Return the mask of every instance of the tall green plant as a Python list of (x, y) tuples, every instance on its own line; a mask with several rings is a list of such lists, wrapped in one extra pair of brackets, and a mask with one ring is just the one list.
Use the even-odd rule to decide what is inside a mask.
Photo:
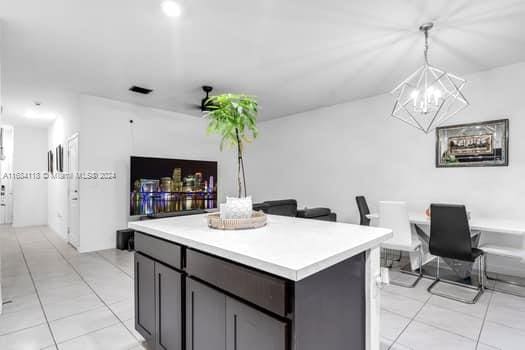
[(208, 132), (219, 134), (221, 138), (220, 148), (222, 152), (224, 145), (237, 148), (237, 162), (238, 196), (242, 197), (242, 189), (244, 189), (244, 196), (248, 195), (247, 194), (245, 172), (243, 158), (244, 145), (253, 141), (258, 136), (258, 130), (256, 126), (256, 121), (258, 110), (258, 104), (255, 97), (241, 94), (224, 94), (210, 97), (207, 102), (208, 110), (205, 114), (209, 121), (208, 128)]

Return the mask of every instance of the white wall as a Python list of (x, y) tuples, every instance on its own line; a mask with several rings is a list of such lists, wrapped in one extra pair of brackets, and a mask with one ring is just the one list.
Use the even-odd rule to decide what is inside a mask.
[[(14, 179), (13, 184), (14, 201), (13, 208), (13, 227), (40, 225), (45, 225), (47, 222), (47, 185), (42, 176), (40, 179)], [(14, 173), (36, 173), (41, 174), (47, 170), (47, 129), (15, 127), (14, 132), (14, 144), (13, 167)]]
[(247, 152), (247, 173), (255, 200), (286, 198), (297, 198), (301, 205), (330, 207), (337, 212), (340, 221), (358, 223), (358, 214), (354, 197), (365, 194), (373, 211), (380, 200), (403, 200), (408, 202), (411, 210), (421, 212), (432, 202), (465, 203), (473, 215), (523, 220), (525, 191), (525, 104), (523, 100), (523, 87), (525, 83), (525, 62), (467, 76), (468, 82), (464, 93), (472, 105), (452, 119), (451, 124), (510, 118), (510, 165), (506, 167), (439, 169), (435, 167), (435, 134), (426, 135), (389, 116), (394, 103), (391, 95), (384, 95), (294, 115), (260, 124), (260, 137)]
[[(67, 163), (67, 139), (79, 131), (79, 125), (80, 121), (78, 109), (78, 95), (63, 92), (57, 93), (54, 97), (54, 111), (57, 117), (53, 124), (48, 128), (48, 150), (55, 150), (57, 146), (61, 144), (64, 148), (64, 168), (66, 171)], [(67, 236), (67, 212), (68, 208), (67, 195), (67, 180), (61, 179), (50, 179), (48, 182), (48, 206), (47, 221), (49, 226), (56, 232), (65, 239)]]
[[(115, 247), (115, 230), (127, 227), (129, 216), (129, 161), (131, 155), (189, 159), (214, 160), (219, 161), (219, 195), (222, 199), (227, 188), (233, 189), (235, 178), (229, 172), (233, 173), (235, 167), (226, 165), (234, 162), (234, 153), (219, 154), (219, 140), (215, 137), (206, 135), (206, 120), (177, 113), (162, 111), (90, 96), (80, 96), (79, 109), (81, 114), (79, 146), (80, 171), (115, 171), (117, 176), (117, 180), (85, 180), (80, 182), (80, 251), (89, 251)], [(135, 121), (131, 127), (129, 120)]]

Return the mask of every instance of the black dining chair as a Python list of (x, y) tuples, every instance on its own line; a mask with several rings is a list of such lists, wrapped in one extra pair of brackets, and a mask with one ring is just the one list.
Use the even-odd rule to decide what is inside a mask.
[[(428, 292), (443, 297), (470, 304), (476, 303), (479, 298), (483, 293), (485, 288), (485, 274), (486, 258), (483, 251), (472, 247), (471, 231), (469, 225), (467, 213), (465, 206), (461, 205), (439, 204), (431, 204), (431, 218), (429, 250), (431, 254), (437, 257), (437, 271), (435, 280), (428, 288)], [(478, 291), (472, 300), (465, 299), (432, 290), (440, 281), (440, 257), (459, 260), (474, 263), (478, 258), (479, 262), (479, 287), (477, 288), (458, 283), (451, 281), (443, 281), (443, 282), (477, 290)]]
[(371, 220), (366, 216), (370, 213), (369, 208), (367, 204), (366, 198), (363, 196), (356, 196), (356, 201), (360, 216), (360, 225), (365, 226), (370, 226), (370, 222)]

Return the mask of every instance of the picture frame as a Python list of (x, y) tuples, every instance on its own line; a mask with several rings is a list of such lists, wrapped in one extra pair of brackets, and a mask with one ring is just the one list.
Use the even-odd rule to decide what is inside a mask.
[(508, 166), (509, 162), (509, 119), (495, 120), (464, 124), (453, 125), (436, 128), (436, 150), (435, 159), (437, 168), (444, 168), (500, 166)]
[(55, 167), (57, 172), (60, 172), (60, 146), (57, 146), (55, 149)]
[(54, 170), (54, 162), (53, 151), (51, 150), (49, 150), (47, 154), (48, 166), (48, 173), (53, 174)]
[(63, 147), (60, 143), (56, 148), (55, 152), (56, 162), (56, 171), (59, 172), (63, 172)]

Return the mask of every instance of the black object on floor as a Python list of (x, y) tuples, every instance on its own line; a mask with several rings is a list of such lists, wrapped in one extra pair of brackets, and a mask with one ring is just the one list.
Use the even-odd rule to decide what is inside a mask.
[[(134, 232), (134, 230), (130, 229), (123, 229), (121, 230), (117, 230), (116, 241), (116, 245), (117, 249), (124, 250), (129, 250), (130, 248), (130, 240), (133, 240)], [(133, 241), (132, 244), (133, 246)]]
[(128, 241), (128, 251), (130, 252), (134, 251), (134, 245), (135, 247), (134, 240), (134, 234), (133, 234)]

